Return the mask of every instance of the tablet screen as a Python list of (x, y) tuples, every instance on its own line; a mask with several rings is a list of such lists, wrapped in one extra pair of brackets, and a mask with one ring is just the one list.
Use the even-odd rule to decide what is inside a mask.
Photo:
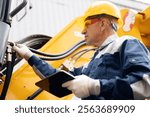
[(35, 84), (44, 90), (48, 91), (49, 92), (58, 97), (62, 97), (72, 93), (71, 91), (66, 88), (62, 87), (62, 84), (70, 80), (73, 80), (74, 78), (75, 77), (71, 74), (65, 71), (61, 70), (62, 71), (59, 71), (53, 74), (46, 78), (41, 80), (41, 81), (36, 82)]

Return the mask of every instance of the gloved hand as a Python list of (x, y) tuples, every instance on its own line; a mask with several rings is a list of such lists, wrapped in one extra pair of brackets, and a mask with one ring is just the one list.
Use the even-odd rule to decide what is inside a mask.
[(100, 84), (99, 80), (92, 79), (85, 75), (78, 75), (80, 76), (76, 76), (74, 80), (68, 81), (62, 84), (62, 87), (65, 87), (73, 92), (75, 95), (76, 96), (80, 98), (85, 98), (91, 95), (96, 95), (96, 96), (100, 94)]
[(28, 47), (22, 44), (18, 44), (13, 46), (13, 50), (16, 51), (19, 56), (27, 60), (34, 54), (28, 49)]

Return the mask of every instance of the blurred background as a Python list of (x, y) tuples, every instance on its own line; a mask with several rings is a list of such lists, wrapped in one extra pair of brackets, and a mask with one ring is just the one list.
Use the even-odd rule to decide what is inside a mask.
[[(75, 18), (82, 15), (84, 12), (92, 2), (96, 1), (98, 0), (28, 0), (28, 5), (18, 14), (13, 18), (12, 23), (12, 24), (9, 40), (13, 41), (17, 41), (22, 39), (30, 35), (37, 34), (42, 34), (47, 35), (52, 37), (56, 35), (59, 32), (68, 24)], [(120, 8), (129, 8), (137, 11), (141, 11), (145, 9), (146, 7), (150, 5), (150, 0), (104, 0), (106, 1), (110, 1), (114, 3)], [(13, 0), (13, 3), (11, 7), (12, 9), (16, 7), (22, 0)]]

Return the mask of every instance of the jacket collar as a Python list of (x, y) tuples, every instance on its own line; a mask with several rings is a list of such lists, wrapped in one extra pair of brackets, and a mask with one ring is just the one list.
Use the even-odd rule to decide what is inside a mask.
[(114, 35), (111, 35), (108, 37), (107, 38), (102, 44), (99, 48), (100, 49), (101, 49), (107, 45), (108, 45), (114, 41), (115, 40), (119, 38), (117, 34), (112, 34)]

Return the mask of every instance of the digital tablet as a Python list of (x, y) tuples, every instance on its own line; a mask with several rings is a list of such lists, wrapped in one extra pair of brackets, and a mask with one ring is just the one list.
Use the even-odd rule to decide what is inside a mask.
[(49, 92), (58, 97), (63, 97), (72, 93), (71, 91), (66, 88), (62, 87), (62, 84), (70, 80), (73, 80), (74, 78), (75, 77), (71, 74), (65, 71), (61, 70), (62, 71), (57, 71), (57, 72), (53, 74), (48, 77), (37, 82), (34, 84), (36, 85), (44, 90), (48, 91)]

